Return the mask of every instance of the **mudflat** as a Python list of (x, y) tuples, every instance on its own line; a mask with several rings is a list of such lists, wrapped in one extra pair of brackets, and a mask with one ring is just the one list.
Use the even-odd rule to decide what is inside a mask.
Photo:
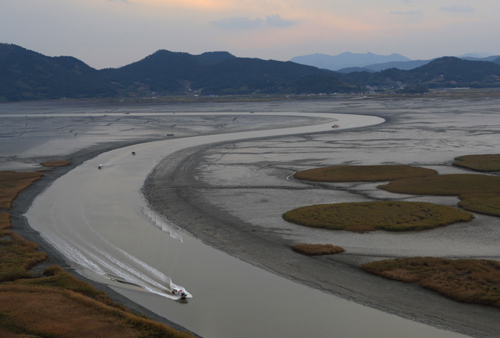
[[(498, 99), (436, 99), (417, 98), (401, 100), (380, 99), (354, 100), (327, 100), (296, 102), (244, 103), (181, 105), (126, 105), (117, 108), (98, 105), (58, 104), (0, 105), (0, 114), (24, 114), (39, 111), (60, 113), (99, 112), (93, 121), (79, 117), (63, 116), (58, 135), (37, 135), (25, 129), (20, 133), (11, 132), (11, 137), (28, 139), (18, 147), (16, 156), (11, 149), (1, 149), (0, 163), (9, 169), (38, 167), (35, 163), (67, 159), (72, 161), (72, 165), (55, 169), (43, 179), (21, 194), (12, 209), (14, 226), (27, 239), (37, 241), (43, 250), (64, 266), (64, 260), (30, 229), (23, 216), (36, 195), (55, 179), (84, 161), (104, 151), (126, 145), (174, 136), (220, 132), (232, 128), (252, 129), (259, 125), (252, 121), (245, 125), (230, 126), (231, 120), (211, 119), (213, 125), (207, 126), (204, 119), (192, 119), (183, 124), (171, 121), (174, 116), (155, 118), (133, 115), (145, 110), (206, 112), (231, 111), (304, 111), (346, 113), (382, 116), (388, 121), (382, 125), (341, 132), (276, 138), (216, 145), (185, 150), (165, 159), (161, 170), (154, 171), (145, 185), (145, 191), (154, 205), (177, 224), (208, 244), (257, 266), (310, 286), (369, 306), (435, 326), (474, 336), (495, 337), (500, 329), (497, 309), (454, 302), (413, 285), (389, 281), (362, 271), (359, 267), (362, 263), (385, 258), (422, 254), (450, 257), (480, 257), (498, 260), (500, 255), (493, 239), (495, 218), (479, 216), (474, 221), (474, 231), (466, 225), (396, 237), (344, 234), (332, 237), (323, 231), (315, 231), (284, 223), (280, 214), (296, 207), (325, 201), (363, 201), (397, 197), (376, 189), (374, 185), (365, 183), (335, 185), (297, 182), (289, 178), (293, 172), (314, 167), (341, 164), (377, 165), (382, 164), (418, 165), (445, 173), (456, 173), (463, 169), (450, 167), (454, 157), (471, 154), (494, 152), (495, 141), (500, 125), (498, 117)], [(300, 241), (317, 242), (321, 239), (343, 247), (346, 253), (322, 257), (304, 257), (292, 251), (290, 247)], [(41, 137), (53, 146), (70, 136), (75, 140), (70, 147), (58, 150), (50, 146), (45, 148), (29, 144)], [(451, 205), (456, 204), (456, 199), (424, 196), (411, 199)], [(268, 117), (260, 120), (261, 125), (286, 125), (291, 122)], [(439, 237), (446, 243), (445, 247), (436, 247), (430, 239)], [(166, 182), (172, 188), (167, 191), (158, 188)], [(137, 126), (141, 120), (141, 129), (126, 130)], [(248, 175), (253, 168), (257, 174)]]

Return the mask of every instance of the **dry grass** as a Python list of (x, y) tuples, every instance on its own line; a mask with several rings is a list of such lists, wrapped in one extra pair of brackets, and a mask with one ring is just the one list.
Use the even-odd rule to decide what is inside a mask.
[(192, 337), (192, 335), (181, 333), (164, 325), (103, 304), (90, 298), (71, 291), (44, 287), (1, 285), (0, 290), (0, 328), (12, 333), (44, 337), (106, 338), (159, 337)]
[(358, 232), (362, 232), (378, 230), (398, 231), (421, 230), (429, 229), (450, 224), (472, 220), (473, 215), (465, 211), (452, 207), (422, 202), (384, 201), (380, 202), (348, 203), (316, 205), (298, 208), (283, 214), (283, 218), (287, 221), (306, 226), (336, 230), (344, 230)]
[(378, 188), (391, 192), (398, 193), (420, 195), (458, 196), (463, 194), (478, 193), (500, 193), (500, 177), (476, 174), (451, 174), (449, 175), (441, 175), (426, 177), (404, 179), (393, 181), (385, 185), (378, 186)]
[(9, 209), (11, 206), (13, 201), (21, 191), (25, 189), (38, 180), (44, 175), (38, 172), (22, 172), (4, 171), (0, 171), (0, 208), (5, 208)]
[[(28, 242), (21, 237), (7, 230), (0, 230), (0, 282), (15, 280), (21, 278), (30, 278), (34, 277), (29, 270), (37, 264), (46, 260), (47, 256), (45, 253), (38, 251), (38, 245), (33, 242)], [(0, 219), (1, 229), (7, 229), (11, 227), (9, 219), (10, 215), (6, 213), (0, 213)]]
[(334, 254), (341, 253), (345, 251), (343, 248), (329, 244), (298, 244), (294, 246), (293, 245), (292, 249), (297, 252), (310, 256), (323, 255), (329, 255)]
[(415, 257), (413, 258), (401, 258), (370, 263), (361, 266), (366, 271), (391, 279), (406, 282), (417, 283), (423, 287), (437, 292), (445, 296), (458, 301), (500, 307), (500, 262), (488, 260), (475, 260), (469, 259), (457, 260), (429, 257)]
[(470, 211), (488, 215), (500, 217), (500, 194), (489, 194), (485, 193), (481, 194), (479, 193), (477, 194), (466, 194), (459, 196), (461, 200), (458, 205), (464, 209)]
[(63, 160), (59, 161), (55, 161), (45, 162), (41, 163), (42, 166), (51, 167), (61, 167), (69, 165), (72, 163), (71, 161)]
[(10, 222), (10, 214), (6, 212), (0, 212), (0, 237), (2, 237), (3, 233), (3, 231), (8, 229), (12, 227), (11, 223)]
[(373, 166), (335, 166), (305, 170), (294, 174), (295, 178), (302, 180), (325, 182), (365, 182), (388, 181), (405, 178), (414, 177), (420, 177), (436, 175), (438, 173), (434, 170), (424, 168), (401, 165), (375, 165)]
[(453, 165), (467, 168), (479, 171), (486, 171), (484, 172), (493, 171), (500, 171), (500, 154), (488, 154), (484, 155), (468, 155), (455, 158), (456, 161)]
[(96, 289), (88, 283), (81, 281), (58, 266), (52, 266), (45, 269), (44, 273), (44, 277), (28, 279), (19, 279), (11, 282), (3, 283), (7, 285), (42, 286), (73, 291), (103, 303), (109, 306), (118, 308), (125, 311), (129, 311), (126, 307), (111, 300), (104, 291), (100, 291)]

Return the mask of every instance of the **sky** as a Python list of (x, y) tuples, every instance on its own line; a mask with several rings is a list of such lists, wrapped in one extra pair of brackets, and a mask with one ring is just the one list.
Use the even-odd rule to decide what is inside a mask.
[(120, 67), (139, 60), (160, 49), (195, 54), (211, 51), (227, 51), (236, 56), (286, 61), (296, 56), (318, 53), (336, 55), (344, 52), (363, 53), (370, 52), (383, 55), (399, 53), (413, 60), (476, 53), (500, 54), (500, 44), (497, 37), (500, 30), (500, 1), (494, 0), (0, 0), (0, 42), (14, 44), (50, 56), (70, 55), (75, 57), (95, 68)]

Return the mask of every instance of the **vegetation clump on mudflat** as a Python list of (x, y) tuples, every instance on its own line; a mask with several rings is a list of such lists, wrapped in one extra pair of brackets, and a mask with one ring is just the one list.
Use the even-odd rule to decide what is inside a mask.
[(360, 232), (379, 230), (398, 231), (421, 230), (434, 228), (460, 222), (473, 220), (473, 215), (465, 211), (453, 207), (423, 202), (379, 201), (373, 202), (327, 204), (308, 206), (295, 209), (283, 214), (283, 218), (287, 221), (302, 225), (311, 227)]
[(42, 166), (51, 167), (61, 167), (66, 166), (71, 164), (71, 161), (66, 160), (62, 160), (60, 161), (53, 161), (45, 162), (41, 163)]
[(334, 166), (310, 169), (295, 173), (294, 177), (301, 180), (324, 182), (366, 182), (389, 181), (405, 178), (416, 177), (421, 177), (437, 175), (435, 170), (417, 167), (413, 167), (405, 165), (383, 165), (361, 166), (355, 166), (346, 165), (342, 166)]
[(500, 217), (500, 194), (477, 193), (479, 194), (466, 194), (458, 196), (461, 200), (458, 204), (458, 206), (466, 210), (483, 214)]
[(451, 174), (447, 175), (439, 175), (426, 177), (402, 179), (393, 181), (385, 185), (378, 186), (378, 188), (391, 192), (398, 193), (420, 195), (456, 196), (471, 193), (500, 193), (500, 177), (477, 174)]
[(343, 252), (345, 251), (343, 248), (329, 244), (298, 244), (291, 247), (294, 251), (310, 256), (325, 255), (329, 255)]
[(474, 170), (479, 171), (487, 172), (492, 171), (500, 171), (500, 154), (486, 154), (482, 155), (470, 155), (462, 156), (455, 158), (456, 162), (453, 163), (453, 165), (463, 167)]
[(411, 258), (400, 258), (369, 263), (361, 266), (365, 271), (391, 279), (411, 283), (417, 283), (421, 286), (458, 301), (500, 307), (500, 262), (489, 260), (465, 259), (458, 260), (430, 257), (415, 257)]
[[(11, 231), (10, 214), (6, 212), (0, 212), (0, 337), (73, 337), (77, 338), (104, 337), (110, 338), (173, 337), (185, 338), (194, 336), (188, 333), (182, 333), (165, 325), (134, 314), (123, 305), (113, 302), (105, 292), (97, 290), (89, 284), (78, 279), (58, 266), (52, 266), (45, 269), (43, 274), (30, 272), (31, 268), (47, 259), (47, 254), (39, 251), (37, 243), (27, 241)], [(10, 206), (19, 192), (41, 176), (41, 173), (28, 173), (0, 172), (0, 196), (4, 197), (4, 202)]]

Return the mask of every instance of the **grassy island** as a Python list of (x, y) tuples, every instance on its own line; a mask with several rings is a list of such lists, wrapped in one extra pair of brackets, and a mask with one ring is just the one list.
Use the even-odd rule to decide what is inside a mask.
[(328, 255), (344, 252), (345, 251), (343, 248), (329, 244), (297, 244), (291, 248), (295, 251), (309, 256)]
[(71, 161), (66, 160), (62, 160), (60, 161), (55, 161), (45, 162), (41, 163), (42, 166), (51, 167), (61, 167), (66, 166), (71, 164)]
[(463, 167), (474, 170), (479, 171), (487, 172), (492, 171), (500, 171), (500, 154), (486, 154), (484, 155), (468, 155), (455, 158), (456, 162), (453, 163), (453, 165)]
[(447, 175), (439, 175), (426, 177), (402, 179), (393, 181), (385, 185), (378, 186), (378, 188), (391, 192), (397, 193), (421, 195), (456, 196), (472, 193), (500, 193), (500, 177), (477, 174), (451, 174)]
[(424, 230), (455, 223), (473, 220), (473, 214), (453, 207), (422, 202), (381, 201), (377, 202), (345, 203), (315, 205), (298, 208), (287, 212), (282, 216), (287, 221), (306, 226), (336, 230), (344, 230), (358, 232), (362, 232), (378, 230), (399, 231)]
[(477, 194), (466, 194), (459, 196), (461, 200), (458, 205), (462, 208), (466, 210), (483, 214), (500, 217), (500, 194), (495, 194), (479, 193)]
[(403, 165), (373, 165), (371, 166), (333, 166), (306, 170), (295, 173), (294, 177), (298, 179), (303, 180), (322, 182), (366, 182), (389, 181), (405, 178), (416, 177), (422, 177), (435, 175), (438, 173), (434, 170), (418, 167), (414, 167)]
[(400, 258), (369, 263), (362, 266), (365, 271), (398, 281), (413, 283), (417, 283), (421, 286), (458, 301), (500, 307), (500, 262), (488, 260), (467, 259), (455, 260), (431, 257), (416, 257), (412, 258)]

